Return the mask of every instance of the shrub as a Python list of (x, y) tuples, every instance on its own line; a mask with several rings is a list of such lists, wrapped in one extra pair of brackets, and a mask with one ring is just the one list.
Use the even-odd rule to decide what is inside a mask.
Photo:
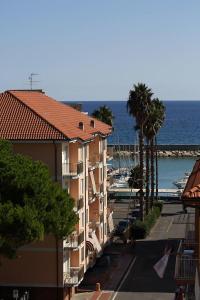
[(156, 207), (158, 207), (161, 213), (163, 206), (163, 201), (158, 201), (156, 202), (155, 202), (153, 206)]
[(136, 239), (142, 239), (146, 237), (149, 233), (151, 229), (155, 223), (157, 219), (160, 215), (160, 207), (162, 207), (163, 206), (159, 204), (157, 207), (157, 205), (153, 207), (153, 208), (149, 213), (146, 217), (145, 215), (144, 221), (137, 221), (133, 226), (133, 238)]

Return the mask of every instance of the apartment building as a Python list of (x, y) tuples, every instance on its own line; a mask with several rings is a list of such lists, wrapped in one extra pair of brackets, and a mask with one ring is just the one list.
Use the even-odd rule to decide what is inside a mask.
[(106, 162), (107, 152), (107, 137), (113, 132), (111, 127), (93, 118), (47, 96), (40, 90), (10, 90), (0, 94), (0, 118), (1, 122), (0, 133), (0, 138), (12, 141), (14, 152), (28, 155), (34, 159), (43, 161), (48, 167), (53, 180), (59, 182), (62, 187), (70, 193), (74, 200), (74, 209), (80, 218), (73, 233), (64, 241), (57, 240), (52, 236), (46, 236), (44, 241), (26, 245), (19, 250), (17, 259), (13, 260), (1, 258), (0, 277), (0, 298), (7, 299), (15, 299), (14, 295), (22, 296), (29, 295), (31, 299), (46, 299), (50, 300), (61, 299), (69, 299), (74, 287), (80, 283), (87, 269), (93, 266), (97, 257), (101, 255), (102, 251), (108, 240), (108, 223), (112, 225), (112, 218), (107, 207), (107, 194), (106, 190), (107, 172)]
[(185, 238), (180, 241), (179, 247), (177, 251), (176, 259), (175, 272), (175, 279), (177, 284), (185, 294), (187, 299), (200, 299), (200, 286), (199, 282), (200, 262), (200, 201), (200, 160), (197, 160), (189, 177), (181, 198), (182, 199), (183, 207), (187, 212), (186, 227)]

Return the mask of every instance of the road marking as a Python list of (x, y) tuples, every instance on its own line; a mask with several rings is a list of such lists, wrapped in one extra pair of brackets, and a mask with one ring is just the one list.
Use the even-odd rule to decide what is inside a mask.
[(135, 262), (137, 257), (135, 257), (129, 267), (126, 273), (126, 274), (122, 280), (117, 290), (114, 294), (112, 298), (111, 296), (111, 300), (114, 300), (116, 297), (121, 287), (125, 281), (129, 274), (131, 270), (131, 269)]
[(174, 219), (173, 217), (167, 228), (166, 232), (168, 232), (173, 223)]

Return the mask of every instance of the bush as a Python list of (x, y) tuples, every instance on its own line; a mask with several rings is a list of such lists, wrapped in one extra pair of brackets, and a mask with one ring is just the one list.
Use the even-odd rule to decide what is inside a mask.
[(153, 206), (156, 207), (158, 207), (161, 213), (163, 206), (163, 201), (158, 201), (156, 202), (155, 202)]
[(133, 238), (136, 239), (142, 239), (146, 237), (149, 233), (151, 229), (155, 223), (157, 219), (160, 215), (160, 207), (162, 207), (163, 206), (159, 204), (158, 207), (156, 204), (153, 208), (149, 213), (146, 217), (145, 215), (144, 221), (137, 221), (133, 226)]

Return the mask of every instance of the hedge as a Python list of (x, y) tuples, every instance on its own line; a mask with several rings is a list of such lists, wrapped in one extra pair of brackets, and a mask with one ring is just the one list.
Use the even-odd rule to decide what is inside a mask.
[(149, 233), (151, 229), (155, 223), (157, 219), (160, 215), (163, 205), (164, 204), (160, 201), (155, 203), (152, 209), (146, 217), (145, 215), (144, 221), (136, 221), (136, 222), (133, 226), (133, 238), (136, 239), (142, 239), (146, 237)]

